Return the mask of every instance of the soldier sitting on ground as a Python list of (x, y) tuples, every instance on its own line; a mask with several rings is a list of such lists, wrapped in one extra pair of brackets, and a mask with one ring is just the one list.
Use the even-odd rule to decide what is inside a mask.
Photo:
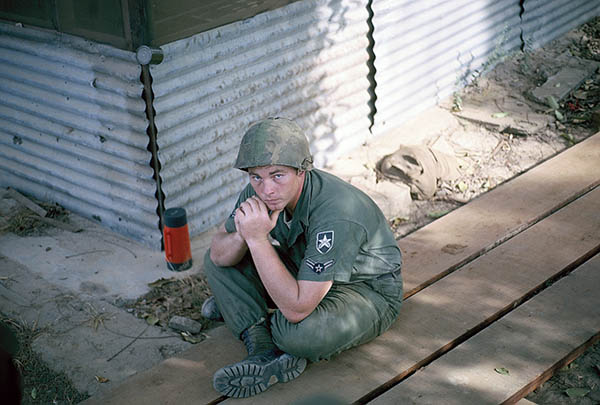
[(214, 374), (213, 385), (218, 392), (231, 397), (248, 397), (264, 391), (276, 382), (286, 382), (303, 373), (308, 361), (316, 362), (373, 339), (388, 329), (397, 318), (402, 301), (401, 252), (382, 212), (366, 194), (335, 176), (313, 168), (307, 138), (295, 122), (281, 118), (272, 118), (256, 123), (244, 134), (234, 167), (248, 172), (249, 183), (241, 192), (232, 214), (219, 229), (205, 257), (204, 271), (213, 295), (203, 306), (203, 315), (212, 319), (223, 319), (230, 330), (245, 343), (249, 356), (243, 361), (223, 367)]

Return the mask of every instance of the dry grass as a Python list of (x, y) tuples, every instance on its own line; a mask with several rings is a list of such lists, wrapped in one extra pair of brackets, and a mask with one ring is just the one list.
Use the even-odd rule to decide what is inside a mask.
[(19, 343), (19, 350), (13, 360), (23, 377), (23, 405), (34, 404), (75, 404), (85, 400), (88, 396), (77, 391), (64, 373), (56, 372), (50, 368), (32, 348), (33, 341), (45, 332), (35, 324), (9, 318), (0, 313), (0, 321), (8, 326), (15, 335)]

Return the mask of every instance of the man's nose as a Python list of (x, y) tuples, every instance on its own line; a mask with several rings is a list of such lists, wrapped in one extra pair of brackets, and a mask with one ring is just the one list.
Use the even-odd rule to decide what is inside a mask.
[(265, 193), (265, 194), (270, 195), (274, 193), (275, 191), (275, 185), (272, 181), (268, 180), (267, 179), (264, 183), (264, 187), (263, 189)]

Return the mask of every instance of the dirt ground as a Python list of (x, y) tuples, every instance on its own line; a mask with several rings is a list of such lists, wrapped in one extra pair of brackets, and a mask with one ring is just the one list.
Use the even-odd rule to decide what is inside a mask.
[[(589, 61), (600, 61), (600, 18), (597, 18), (539, 50), (526, 50), (509, 55), (497, 54), (488, 69), (452, 97), (441, 107), (453, 112), (460, 122), (460, 127), (447, 133), (441, 133), (426, 142), (428, 146), (453, 155), (460, 161), (461, 177), (451, 182), (439, 182), (435, 196), (428, 200), (413, 200), (407, 216), (390, 218), (390, 224), (398, 239), (425, 225), (476, 197), (600, 130), (600, 72), (593, 73), (553, 108), (532, 98), (529, 92), (545, 83), (548, 78), (569, 66), (577, 67), (579, 58)], [(200, 316), (200, 305), (210, 294), (204, 279), (200, 275), (181, 279), (161, 279), (153, 283), (149, 293), (134, 301), (121, 303), (128, 311), (158, 327), (167, 328), (170, 317), (178, 315), (200, 322), (204, 330), (216, 326)], [(541, 404), (600, 404), (600, 344), (595, 344), (582, 356), (528, 396), (529, 400)], [(0, 225), (3, 232), (43, 232), (42, 224), (27, 222), (31, 218), (17, 218), (9, 223)], [(77, 396), (71, 392), (58, 403), (77, 403)], [(47, 369), (45, 380), (63, 384), (60, 376), (51, 376), (51, 370)], [(24, 367), (32, 355), (24, 352), (16, 356)], [(30, 393), (39, 382), (26, 380), (26, 392)], [(33, 398), (29, 394), (23, 403), (45, 403), (43, 399)], [(190, 343), (203, 338), (202, 333), (189, 337)], [(57, 220), (63, 218), (63, 210), (55, 208)], [(15, 324), (15, 329), (27, 332), (27, 328)]]

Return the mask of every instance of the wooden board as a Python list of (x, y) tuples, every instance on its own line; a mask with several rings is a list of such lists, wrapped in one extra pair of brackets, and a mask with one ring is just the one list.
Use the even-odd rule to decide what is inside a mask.
[[(472, 201), (466, 205), (441, 218), (400, 240), (399, 245), (403, 253), (404, 261), (403, 275), (407, 297), (413, 294), (505, 240), (533, 224), (588, 190), (600, 184), (600, 132), (568, 150)], [(446, 249), (446, 245), (455, 245), (454, 249)]]
[[(478, 334), (373, 401), (377, 405), (408, 403), (458, 405), (501, 404), (529, 383), (537, 378), (584, 343), (600, 333), (600, 295), (597, 288), (600, 284), (600, 255), (597, 255), (570, 274)], [(501, 368), (508, 370), (508, 376), (494, 371)], [(521, 398), (512, 398), (511, 403), (517, 402)]]
[(463, 337), (473, 333), (509, 311), (555, 276), (569, 270), (596, 252), (600, 244), (600, 216), (592, 214), (600, 211), (600, 187), (591, 192), (462, 268), (417, 294), (405, 303), (398, 320), (390, 330), (372, 342), (341, 354), (332, 361), (310, 364), (301, 377), (289, 383), (276, 385), (257, 397), (236, 401), (243, 404), (286, 403), (326, 392), (335, 394), (346, 403), (360, 399), (404, 374), (409, 374), (460, 342)]
[[(596, 243), (600, 232), (596, 232), (596, 237), (589, 237), (572, 252), (555, 251), (543, 273), (496, 300), (486, 313), (476, 314), (477, 305), (466, 306), (468, 313), (476, 312), (472, 319), (460, 319), (462, 308), (452, 309), (453, 300), (461, 299), (462, 290), (472, 302), (477, 302), (478, 288), (494, 282), (487, 279), (486, 268), (478, 272), (464, 271), (462, 277), (449, 276), (406, 301), (400, 318), (393, 329), (369, 344), (341, 354), (332, 361), (311, 364), (301, 378), (286, 384), (278, 384), (265, 393), (243, 402), (264, 403), (289, 403), (293, 400), (324, 392), (336, 395), (344, 391), (346, 400), (354, 400), (401, 374), (488, 317), (488, 313), (496, 313), (505, 303), (523, 296), (540, 280), (563, 269), (575, 257)], [(600, 133), (517, 178), (401, 240), (400, 245), (405, 256), (404, 278), (408, 290), (424, 286), (479, 256), (535, 222), (598, 183), (600, 168)], [(212, 374), (222, 366), (242, 359), (245, 355), (241, 344), (224, 327), (210, 332), (215, 337), (196, 345), (184, 353), (130, 379), (103, 398), (91, 399), (85, 403), (122, 403), (123, 397), (133, 404), (151, 403), (160, 398), (160, 403), (207, 403), (220, 398), (212, 387)], [(579, 233), (567, 225), (564, 242), (589, 234), (595, 223), (587, 221)], [(455, 254), (443, 253), (442, 248), (449, 243), (465, 245), (465, 249)], [(431, 313), (440, 305), (449, 307), (449, 315), (437, 316)], [(561, 246), (562, 242), (543, 238), (541, 249), (553, 244)], [(491, 258), (486, 263), (488, 273), (498, 272)], [(548, 233), (548, 227), (535, 231), (530, 229), (527, 235)], [(535, 269), (535, 261), (525, 263), (531, 269)], [(569, 222), (574, 213), (561, 221)], [(510, 263), (509, 258), (504, 258), (500, 263)], [(525, 249), (523, 258), (529, 257)], [(441, 317), (442, 324), (435, 325)]]
[(232, 333), (225, 327), (220, 327), (210, 331), (208, 338), (180, 355), (166, 360), (154, 367), (133, 376), (106, 394), (93, 397), (81, 403), (87, 405), (122, 405), (125, 397), (127, 405), (145, 405), (158, 403), (162, 405), (173, 404), (187, 404), (206, 403), (219, 395), (212, 387), (212, 377), (215, 371), (227, 364), (233, 363), (245, 357), (246, 353), (242, 343), (233, 337)]

